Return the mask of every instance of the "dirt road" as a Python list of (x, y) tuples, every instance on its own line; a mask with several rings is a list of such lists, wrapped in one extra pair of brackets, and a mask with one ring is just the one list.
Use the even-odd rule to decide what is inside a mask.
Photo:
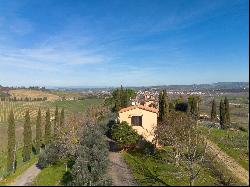
[(39, 174), (40, 170), (40, 169), (36, 167), (36, 164), (34, 164), (23, 173), (14, 180), (10, 185), (11, 186), (26, 186), (31, 184), (35, 177)]
[(112, 178), (112, 186), (137, 186), (137, 184), (132, 175), (130, 170), (124, 160), (123, 161), (122, 153), (119, 152), (116, 148), (116, 147), (115, 143), (111, 140), (109, 140), (110, 148), (109, 157), (110, 163), (108, 173), (111, 178)]
[(229, 156), (224, 152), (215, 144), (212, 142), (208, 140), (207, 139), (208, 151), (214, 155), (217, 155), (216, 159), (225, 165), (235, 176), (236, 177), (246, 184), (249, 185), (249, 172), (237, 163), (234, 159)]

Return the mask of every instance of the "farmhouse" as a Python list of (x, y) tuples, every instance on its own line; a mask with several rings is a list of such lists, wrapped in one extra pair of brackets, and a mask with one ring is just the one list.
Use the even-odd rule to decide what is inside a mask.
[(119, 114), (118, 118), (120, 122), (125, 121), (130, 125), (132, 126), (134, 130), (136, 130), (138, 134), (143, 136), (147, 141), (152, 141), (154, 136), (154, 131), (156, 127), (157, 123), (157, 120), (158, 110), (152, 107), (149, 107), (141, 105), (137, 105), (133, 106), (130, 106), (126, 108), (121, 109), (118, 113)]

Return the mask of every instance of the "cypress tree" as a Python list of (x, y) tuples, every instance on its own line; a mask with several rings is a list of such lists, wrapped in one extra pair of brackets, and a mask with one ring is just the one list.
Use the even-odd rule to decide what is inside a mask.
[(225, 105), (223, 101), (221, 99), (220, 104), (220, 123), (221, 129), (225, 129)]
[(31, 125), (29, 112), (27, 109), (25, 116), (24, 129), (23, 134), (23, 138), (24, 144), (22, 156), (23, 156), (23, 161), (25, 162), (29, 160), (30, 160), (32, 148), (32, 136)]
[(64, 119), (65, 121), (64, 116), (64, 107), (61, 111), (60, 118), (60, 127), (64, 127)]
[(230, 118), (229, 103), (227, 98), (226, 96), (224, 100), (225, 110), (225, 125), (227, 129), (230, 125)]
[(8, 122), (8, 137), (7, 154), (7, 172), (10, 173), (14, 171), (15, 171), (15, 164), (16, 160), (15, 156), (16, 152), (15, 131), (15, 127), (14, 114), (12, 110), (11, 110), (9, 115)]
[(41, 123), (41, 111), (39, 107), (36, 123), (36, 153), (38, 154), (40, 153), (40, 149), (42, 142), (42, 138)]
[(215, 121), (216, 119), (216, 102), (214, 98), (212, 102), (211, 116), (211, 121)]
[(59, 128), (59, 118), (58, 107), (56, 106), (55, 112), (54, 127), (54, 136), (57, 137), (58, 136)]
[(51, 126), (50, 115), (50, 111), (48, 107), (48, 110), (46, 111), (46, 115), (45, 119), (46, 117), (45, 122), (45, 143), (46, 145), (50, 143), (51, 141)]
[(194, 96), (190, 96), (188, 99), (188, 103), (189, 105), (188, 109), (192, 117), (196, 120), (198, 119), (199, 113), (199, 108), (198, 106), (199, 98), (198, 98)]
[(166, 90), (164, 90), (160, 93), (159, 98), (159, 121), (163, 121), (166, 120), (169, 113), (169, 106), (168, 99), (167, 95)]

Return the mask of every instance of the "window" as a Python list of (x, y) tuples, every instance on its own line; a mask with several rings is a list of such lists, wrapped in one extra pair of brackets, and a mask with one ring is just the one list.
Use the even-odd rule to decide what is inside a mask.
[(142, 126), (142, 116), (132, 116), (131, 121), (132, 126)]

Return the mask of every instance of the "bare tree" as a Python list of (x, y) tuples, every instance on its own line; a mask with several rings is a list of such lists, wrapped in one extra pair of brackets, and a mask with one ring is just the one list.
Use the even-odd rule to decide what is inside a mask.
[(166, 146), (172, 146), (173, 148), (175, 163), (177, 166), (181, 165), (187, 169), (189, 177), (189, 186), (193, 186), (195, 181), (199, 175), (203, 164), (206, 152), (207, 146), (206, 140), (202, 135), (197, 126), (197, 123), (189, 116), (183, 112), (171, 112), (167, 120), (164, 122), (158, 124), (155, 133), (155, 139), (159, 145)]

